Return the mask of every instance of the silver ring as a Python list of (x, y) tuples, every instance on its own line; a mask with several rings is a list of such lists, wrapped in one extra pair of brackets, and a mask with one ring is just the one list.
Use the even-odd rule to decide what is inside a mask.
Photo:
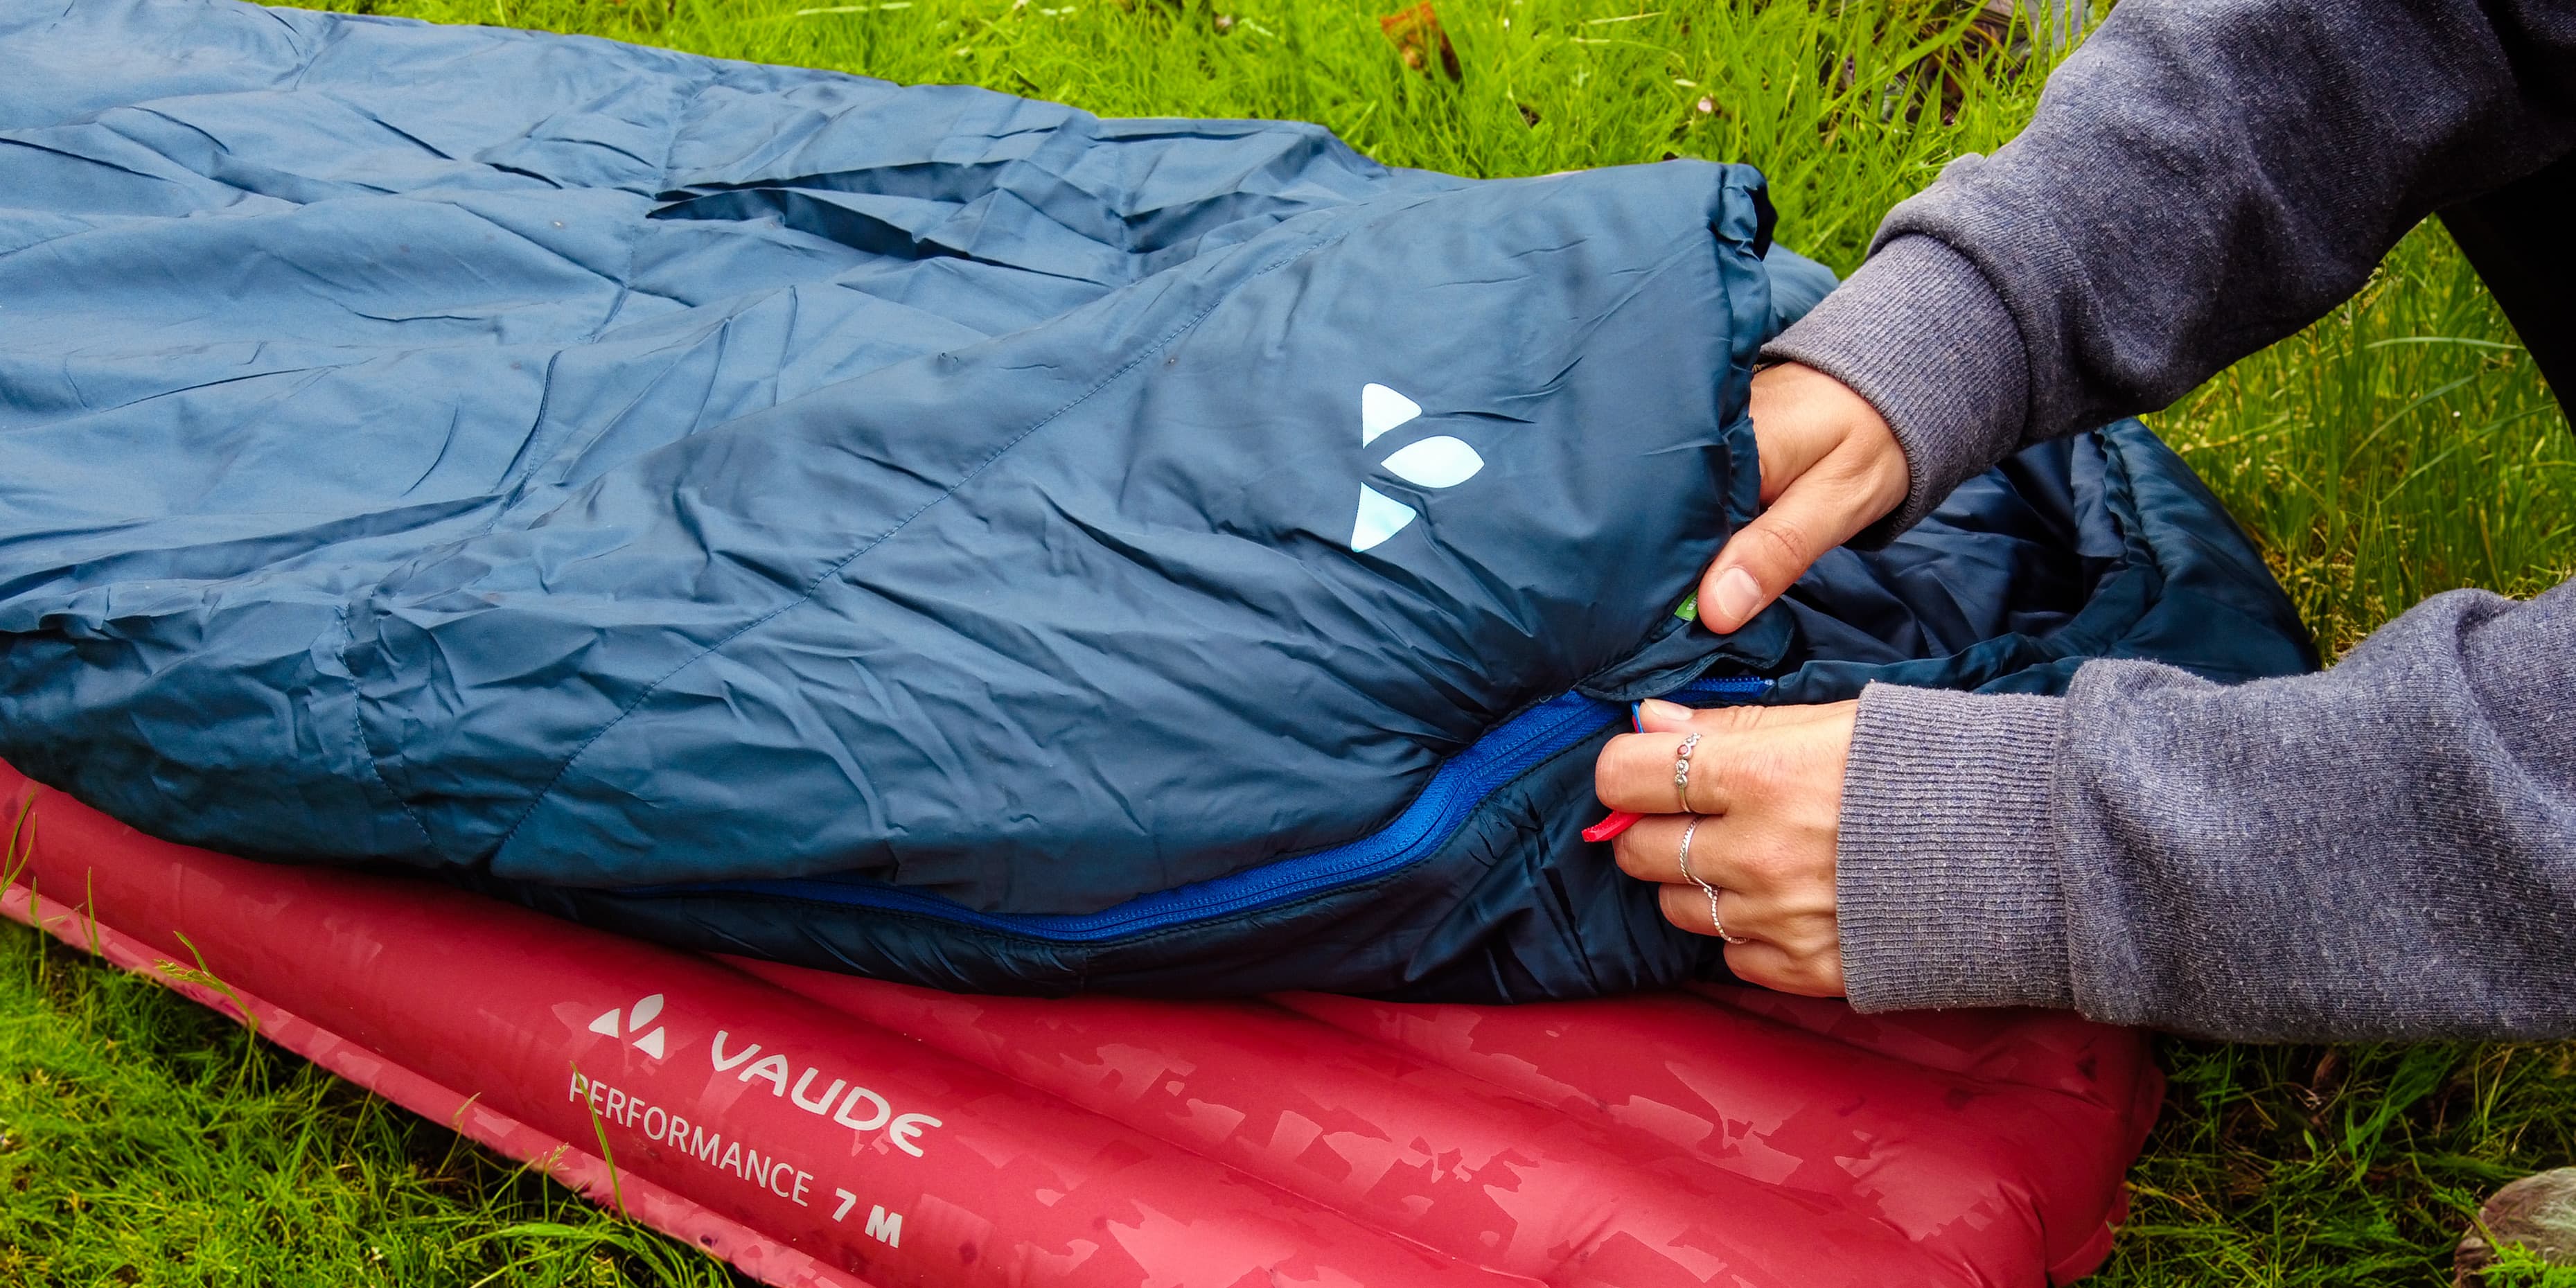
[(1736, 944), (1744, 942), (1743, 938), (1726, 933), (1718, 913), (1718, 889), (1697, 875), (1690, 866), (1690, 850), (1700, 818), (1694, 814), (1687, 825), (1681, 839), (1678, 859), (1682, 874), (1707, 894), (1711, 916), (1713, 933), (1726, 944)]
[(1691, 757), (1702, 736), (1698, 731), (1687, 735), (1677, 748), (1674, 770), (1674, 777), (1679, 805), (1677, 812), (1691, 813), (1687, 795), (1687, 786), (1692, 765)]

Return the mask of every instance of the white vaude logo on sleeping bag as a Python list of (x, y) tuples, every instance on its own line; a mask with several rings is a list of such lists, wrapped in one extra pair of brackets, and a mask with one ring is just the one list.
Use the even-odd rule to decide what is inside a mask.
[[(1437, 489), (1456, 486), (1480, 471), (1485, 462), (1470, 444), (1454, 436), (1440, 435), (1414, 442), (1392, 453), (1382, 463), (1388, 471), (1416, 486)], [(1401, 531), (1419, 516), (1417, 510), (1363, 483), (1349, 545), (1355, 552), (1368, 551)], [(1420, 404), (1386, 386), (1370, 382), (1361, 389), (1361, 437), (1364, 448), (1385, 433), (1422, 415)]]
[(614, 1007), (590, 1023), (588, 1031), (627, 1040), (638, 1050), (658, 1060), (665, 1055), (665, 1029), (657, 1025), (640, 1037), (634, 1036), (658, 1017), (664, 1005), (664, 995), (658, 993), (642, 998), (626, 1011)]

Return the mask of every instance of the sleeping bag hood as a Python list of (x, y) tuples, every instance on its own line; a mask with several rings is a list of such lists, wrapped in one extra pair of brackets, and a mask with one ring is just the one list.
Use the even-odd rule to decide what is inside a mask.
[(1299, 987), (1488, 1001), (1608, 993), (1723, 971), (1715, 945), (1664, 924), (1652, 895), (1576, 834), (1599, 817), (1590, 763), (1635, 700), (1802, 702), (1849, 697), (1870, 680), (2045, 692), (2090, 656), (2149, 656), (2226, 680), (2296, 672), (2315, 659), (2263, 563), (2182, 463), (2133, 422), (2019, 455), (1880, 552), (1837, 552), (1747, 630), (1722, 638), (1692, 622), (1684, 597), (1758, 495), (1745, 392), (1757, 347), (1832, 279), (1779, 248), (1754, 170), (1688, 161), (1494, 182), (1379, 167), (1312, 125), (1118, 120), (990, 93), (725, 62), (601, 42), (184, 0), (0, 6), (16, 83), (0, 107), (0, 757), (158, 837), (272, 859), (402, 865), (660, 940), (957, 988), (1225, 993)]

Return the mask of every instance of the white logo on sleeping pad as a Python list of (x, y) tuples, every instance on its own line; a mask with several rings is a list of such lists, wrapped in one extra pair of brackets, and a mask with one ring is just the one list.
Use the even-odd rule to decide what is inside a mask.
[[(1420, 487), (1439, 489), (1461, 484), (1480, 470), (1485, 462), (1470, 444), (1454, 436), (1440, 435), (1414, 442), (1389, 455), (1382, 463), (1389, 472)], [(1367, 551), (1389, 539), (1418, 517), (1417, 510), (1363, 483), (1349, 546), (1356, 552)], [(1421, 405), (1387, 386), (1370, 382), (1361, 389), (1361, 437), (1364, 448), (1385, 433), (1421, 416)]]
[(592, 1032), (629, 1041), (636, 1049), (657, 1060), (665, 1055), (665, 1029), (657, 1025), (640, 1037), (634, 1036), (658, 1017), (664, 1006), (664, 995), (657, 993), (643, 998), (624, 1011), (614, 1007), (593, 1021), (587, 1028)]

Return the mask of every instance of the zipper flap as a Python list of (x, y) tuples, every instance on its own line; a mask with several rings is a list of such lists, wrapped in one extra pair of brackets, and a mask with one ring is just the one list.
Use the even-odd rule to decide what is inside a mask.
[(1787, 657), (1797, 634), (1792, 616), (1774, 603), (1739, 631), (1719, 636), (1696, 620), (1674, 617), (1634, 654), (1577, 683), (1577, 691), (1592, 698), (1623, 704), (1650, 697), (1665, 696), (1718, 668), (1735, 674), (1775, 670)]
[(722, 893), (754, 894), (928, 916), (997, 932), (1063, 943), (1093, 943), (1134, 936), (1245, 912), (1385, 875), (1431, 854), (1447, 841), (1492, 792), (1623, 717), (1622, 709), (1570, 691), (1526, 709), (1442, 764), (1416, 798), (1387, 826), (1356, 840), (1179, 888), (1143, 895), (1094, 913), (1026, 915), (981, 912), (929, 893), (851, 875), (681, 884), (623, 889), (622, 894), (659, 898)]

